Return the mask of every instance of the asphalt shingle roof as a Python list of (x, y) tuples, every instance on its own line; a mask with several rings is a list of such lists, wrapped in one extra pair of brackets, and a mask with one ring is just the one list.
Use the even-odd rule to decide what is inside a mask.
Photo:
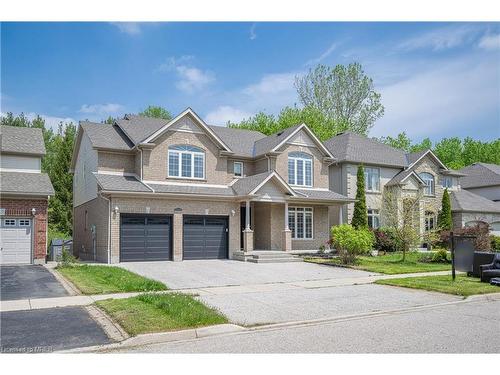
[(152, 192), (148, 187), (133, 176), (112, 175), (108, 174), (102, 174), (94, 173), (94, 177), (95, 176), (99, 185), (103, 190), (116, 191), (146, 192)]
[(134, 144), (137, 144), (143, 141), (155, 132), (164, 126), (168, 124), (169, 121), (165, 120), (166, 119), (153, 118), (142, 116), (129, 114), (123, 119), (117, 120), (118, 125), (124, 130), (126, 134), (130, 137)]
[(0, 172), (0, 193), (15, 193), (39, 195), (54, 195), (54, 190), (48, 175), (44, 173), (35, 173), (13, 172)]
[(96, 123), (81, 120), (80, 125), (89, 137), (93, 147), (100, 148), (122, 150), (129, 150), (133, 148), (133, 144), (128, 140), (125, 134), (115, 125)]
[(43, 155), (46, 153), (42, 131), (40, 128), (33, 128), (9, 126), (0, 126), (0, 132), (1, 138), (0, 147), (0, 151), (7, 153), (16, 153), (38, 155)]
[(234, 196), (234, 191), (229, 186), (227, 187), (202, 186), (198, 185), (192, 185), (156, 184), (152, 184), (148, 183), (149, 186), (154, 189), (155, 193), (189, 194), (198, 195), (204, 195), (225, 196), (230, 197)]
[(420, 151), (416, 152), (408, 153), (406, 155), (408, 162), (409, 165), (413, 164), (415, 162), (421, 158), (422, 156), (428, 152), (428, 149)]
[(236, 154), (234, 155), (252, 157), (254, 154), (254, 146), (256, 142), (266, 137), (267, 136), (259, 132), (245, 129), (222, 127), (224, 126), (214, 126), (210, 125), (209, 127), (214, 131), (214, 133)]
[(340, 201), (354, 202), (354, 200), (342, 195), (329, 190), (317, 190), (297, 189), (293, 189), (294, 191), (299, 193), (310, 199), (317, 200)]
[(293, 126), (285, 129), (279, 132), (266, 137), (260, 139), (255, 142), (253, 156), (259, 156), (264, 154), (270, 151), (278, 145), (285, 139), (291, 135), (297, 128), (301, 126), (301, 124), (299, 125)]
[(247, 195), (263, 182), (269, 175), (273, 173), (272, 171), (265, 172), (239, 179), (232, 185), (232, 187), (236, 194), (242, 196)]
[(327, 140), (324, 143), (327, 148), (339, 162), (350, 162), (402, 167), (406, 167), (408, 164), (404, 151), (392, 147), (384, 144), (374, 139), (370, 138), (351, 132), (344, 132)]
[(451, 191), (451, 203), (452, 211), (456, 212), (460, 212), (464, 211), (469, 212), (477, 212), (500, 213), (500, 202), (495, 202), (483, 197), (462, 189), (458, 191)]
[(500, 185), (500, 165), (483, 163), (475, 163), (471, 165), (463, 168), (458, 171), (467, 175), (464, 177), (460, 178), (460, 183), (463, 188), (469, 188), (489, 186)]

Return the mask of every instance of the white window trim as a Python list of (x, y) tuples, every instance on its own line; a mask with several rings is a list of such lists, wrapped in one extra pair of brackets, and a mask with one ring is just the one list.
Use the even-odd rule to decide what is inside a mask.
[[(313, 157), (307, 158), (292, 156), (288, 156), (287, 165), (287, 170), (288, 168), (288, 162), (291, 160), (295, 161), (294, 162), (294, 169), (295, 173), (294, 178), (295, 183), (290, 183), (290, 175), (288, 178), (288, 183), (290, 186), (303, 187), (313, 187), (314, 185), (314, 168)], [(298, 159), (303, 161), (303, 178), (304, 184), (300, 185), (296, 183), (297, 181), (297, 173), (298, 169), (297, 167), (297, 163)], [(306, 162), (310, 162), (311, 164), (311, 185), (305, 184), (306, 178)]]
[[(379, 209), (374, 209), (368, 208), (367, 211), (367, 216), (370, 217), (371, 215), (372, 219), (372, 224), (373, 222), (373, 218), (376, 217), (378, 218), (378, 223), (379, 225), (377, 227), (373, 227), (372, 225), (372, 229), (376, 229), (380, 228), (380, 211)], [(373, 212), (370, 214), (369, 210)], [(376, 212), (378, 213), (375, 213)]]
[[(378, 193), (382, 190), (380, 190), (381, 183), (380, 168), (372, 167), (366, 167), (364, 168), (365, 178), (365, 191), (367, 192), (371, 192)], [(366, 171), (368, 169), (377, 170), (378, 172), (378, 183), (379, 189), (370, 189), (366, 188), (367, 183), (366, 174), (367, 174)]]
[[(233, 173), (235, 177), (243, 177), (244, 175), (244, 163), (240, 161), (234, 161), (233, 164)], [(235, 169), (235, 165), (238, 164), (241, 166), (241, 174), (239, 175), (236, 174)]]
[[(4, 226), (7, 227), (13, 227), (17, 226), (17, 220), (15, 219), (4, 219)], [(10, 222), (13, 221), (13, 224), (8, 224), (6, 223)]]
[[(434, 175), (433, 175), (428, 172), (422, 172), (419, 176), (425, 184), (424, 189), (424, 195), (432, 197), (435, 196), (436, 183), (436, 179)], [(431, 181), (430, 179), (427, 179), (421, 175), (427, 175), (432, 176), (432, 185), (431, 186), (432, 190), (430, 194), (427, 193), (426, 190), (428, 186), (427, 183), (427, 181)]]
[[(294, 213), (295, 229), (295, 237), (292, 236), (292, 240), (305, 240), (309, 241), (310, 240), (314, 240), (314, 211), (313, 207), (298, 207), (294, 206), (288, 208), (288, 214), (289, 216), (291, 211), (295, 212)], [(306, 224), (305, 215), (306, 209), (310, 209), (311, 217), (311, 238), (305, 238), (307, 237), (302, 238), (296, 237), (297, 233), (297, 208), (304, 209), (303, 231), (305, 237), (306, 231)], [(288, 216), (287, 218), (288, 221)]]
[[(18, 221), (18, 225), (21, 227), (30, 227), (31, 225), (31, 220), (29, 219), (19, 219)], [(21, 224), (25, 222), (27, 222), (27, 225), (23, 224)]]
[[(180, 150), (172, 150), (168, 149), (167, 161), (168, 177), (175, 178), (191, 180), (205, 180), (205, 174), (206, 164), (205, 153), (203, 152), (188, 151)], [(182, 154), (191, 154), (191, 177), (182, 176)], [(194, 177), (194, 162), (195, 156), (201, 156), (203, 160), (203, 177)], [(179, 156), (179, 160), (178, 175), (172, 175), (170, 165), (170, 156), (173, 152)]]

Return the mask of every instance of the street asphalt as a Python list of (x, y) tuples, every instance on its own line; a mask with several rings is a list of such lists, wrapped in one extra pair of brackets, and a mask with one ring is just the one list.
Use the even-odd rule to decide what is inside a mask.
[(415, 309), (411, 311), (311, 325), (258, 330), (247, 332), (172, 343), (158, 344), (121, 350), (123, 352), (170, 353), (500, 353), (500, 301), (497, 299), (453, 304), (423, 309)]
[(64, 307), (47, 309), (5, 312), (0, 313), (1, 328), (0, 345), (0, 353), (40, 353), (73, 348), (105, 344), (111, 343), (111, 341), (100, 326), (92, 319), (84, 307)]
[(57, 280), (46, 268), (40, 265), (24, 265), (22, 266), (1, 266), (0, 269), (0, 300), (4, 301), (11, 300), (17, 300), (33, 298), (46, 298), (67, 296), (68, 294), (61, 284)]

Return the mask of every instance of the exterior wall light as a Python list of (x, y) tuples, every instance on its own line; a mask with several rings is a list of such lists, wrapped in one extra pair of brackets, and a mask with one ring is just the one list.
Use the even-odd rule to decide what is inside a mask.
[(36, 209), (34, 208), (31, 209), (32, 216), (35, 216), (36, 212)]

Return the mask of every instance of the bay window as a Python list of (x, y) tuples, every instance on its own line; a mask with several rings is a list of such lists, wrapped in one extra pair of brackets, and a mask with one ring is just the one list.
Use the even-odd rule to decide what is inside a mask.
[(309, 207), (289, 207), (288, 214), (288, 226), (292, 233), (292, 239), (313, 239), (313, 209)]
[(313, 160), (311, 155), (301, 152), (293, 152), (288, 154), (288, 183), (291, 185), (312, 187), (312, 167)]
[(205, 170), (205, 155), (203, 150), (197, 147), (188, 145), (177, 145), (173, 146), (170, 146), (168, 152), (168, 176), (173, 177), (197, 179), (203, 179)]

